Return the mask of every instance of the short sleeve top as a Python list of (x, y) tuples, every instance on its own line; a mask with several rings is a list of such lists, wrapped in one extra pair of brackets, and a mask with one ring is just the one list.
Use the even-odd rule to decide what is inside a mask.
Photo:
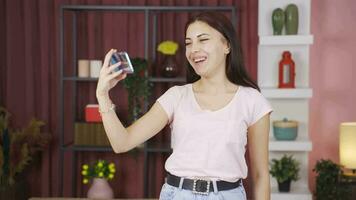
[(253, 88), (249, 87), (240, 86), (231, 101), (224, 107), (216, 111), (202, 110), (196, 100), (193, 91), (192, 84), (187, 84), (182, 86), (174, 86), (168, 90), (157, 100), (168, 116), (172, 135), (171, 140), (173, 151), (166, 162), (165, 167), (168, 172), (181, 177), (194, 178), (198, 177), (213, 180), (221, 180), (234, 182), (241, 178), (247, 178), (247, 167), (244, 154), (245, 155), (247, 140), (247, 129), (265, 115), (272, 112), (272, 107), (266, 99), (260, 92)]

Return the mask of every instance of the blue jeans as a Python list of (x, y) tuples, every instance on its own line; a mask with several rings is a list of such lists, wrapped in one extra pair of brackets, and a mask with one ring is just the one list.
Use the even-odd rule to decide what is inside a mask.
[(238, 187), (234, 189), (222, 191), (216, 192), (218, 193), (211, 192), (207, 195), (203, 195), (195, 194), (192, 191), (188, 190), (180, 189), (177, 187), (172, 186), (166, 183), (162, 186), (162, 187), (159, 200), (246, 200), (246, 194), (243, 186)]

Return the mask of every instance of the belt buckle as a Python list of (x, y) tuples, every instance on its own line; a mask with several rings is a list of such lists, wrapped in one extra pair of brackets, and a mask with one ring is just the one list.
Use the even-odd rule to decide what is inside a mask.
[[(208, 195), (210, 191), (210, 181), (208, 180), (198, 179), (194, 179), (193, 182), (193, 191), (191, 191), (195, 194), (206, 195)], [(206, 187), (205, 191), (201, 191), (202, 186), (205, 186)], [(198, 192), (197, 190), (198, 188)]]

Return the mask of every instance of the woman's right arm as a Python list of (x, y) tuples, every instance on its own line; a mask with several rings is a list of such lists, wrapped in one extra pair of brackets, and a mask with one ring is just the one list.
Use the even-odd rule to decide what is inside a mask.
[(116, 50), (112, 49), (106, 54), (98, 82), (96, 94), (100, 109), (103, 123), (107, 136), (115, 153), (119, 153), (128, 151), (152, 137), (165, 127), (168, 122), (168, 116), (157, 101), (148, 112), (130, 126), (126, 128), (123, 125), (112, 108), (112, 102), (109, 96), (109, 90), (115, 86), (120, 81), (127, 77), (122, 71), (114, 72), (112, 70), (119, 66), (120, 62), (109, 67), (109, 61), (111, 56)]

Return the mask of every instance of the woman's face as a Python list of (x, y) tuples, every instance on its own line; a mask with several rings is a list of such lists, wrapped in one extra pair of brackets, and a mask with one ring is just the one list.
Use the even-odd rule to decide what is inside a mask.
[(189, 25), (186, 32), (185, 45), (186, 43), (186, 56), (189, 62), (197, 74), (203, 77), (209, 77), (216, 74), (223, 72), (225, 75), (226, 56), (229, 52), (229, 46), (226, 40), (221, 33), (216, 30), (205, 23), (200, 21), (196, 21)]

